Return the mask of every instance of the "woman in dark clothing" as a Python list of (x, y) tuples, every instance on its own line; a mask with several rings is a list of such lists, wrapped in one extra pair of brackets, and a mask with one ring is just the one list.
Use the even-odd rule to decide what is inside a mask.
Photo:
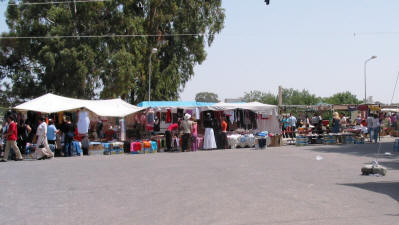
[(21, 154), (25, 154), (26, 148), (26, 144), (30, 133), (32, 129), (31, 128), (28, 124), (27, 125), (23, 119), (22, 119), (18, 122), (17, 127), (17, 133), (18, 135), (17, 144), (21, 152)]
[(215, 149), (217, 148), (215, 138), (214, 131), (213, 129), (214, 123), (210, 113), (208, 112), (204, 121), (205, 134), (204, 137), (204, 143), (203, 148), (207, 150), (208, 149)]
[(339, 114), (336, 112), (333, 113), (332, 126), (332, 133), (339, 133), (340, 127), (340, 121)]
[(74, 127), (69, 118), (67, 116), (66, 121), (66, 122), (64, 125), (64, 135), (65, 133), (64, 142), (64, 155), (65, 157), (72, 156), (72, 143), (74, 135)]

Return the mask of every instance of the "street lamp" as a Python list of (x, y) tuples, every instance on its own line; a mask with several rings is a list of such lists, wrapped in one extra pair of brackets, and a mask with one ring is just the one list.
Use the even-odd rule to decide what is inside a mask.
[(151, 101), (151, 60), (152, 54), (153, 54), (157, 53), (158, 49), (156, 48), (152, 48), (149, 58), (149, 77), (148, 92), (148, 101)]
[(367, 104), (367, 96), (366, 81), (366, 68), (367, 64), (369, 61), (374, 59), (378, 57), (376, 56), (371, 56), (370, 58), (365, 61), (364, 66), (364, 77), (365, 93), (364, 100), (364, 104)]

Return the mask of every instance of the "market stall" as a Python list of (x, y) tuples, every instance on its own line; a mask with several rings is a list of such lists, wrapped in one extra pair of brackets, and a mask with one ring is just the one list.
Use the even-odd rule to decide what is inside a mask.
[[(37, 117), (41, 114), (47, 115), (47, 119), (53, 119), (59, 128), (65, 127), (65, 115), (71, 117), (75, 130), (75, 135), (71, 144), (75, 150), (75, 155), (80, 153), (78, 145), (88, 151), (88, 154), (97, 154), (106, 150), (114, 154), (119, 153), (122, 148), (123, 151), (123, 142), (126, 138), (125, 123), (123, 118), (127, 116), (143, 110), (143, 108), (132, 105), (120, 99), (100, 100), (86, 100), (69, 98), (49, 93), (14, 107), (14, 109), (22, 113), (22, 117), (30, 120), (34, 128)], [(102, 136), (94, 135), (97, 133), (102, 134), (113, 133), (107, 139), (107, 135)], [(65, 142), (65, 137), (67, 133), (63, 132), (62, 139), (59, 143)], [(108, 144), (97, 144), (99, 143), (110, 143)], [(101, 128), (99, 128), (98, 124), (101, 124)]]
[[(218, 112), (214, 116), (216, 120), (221, 120), (223, 115), (225, 115), (231, 125), (227, 136), (230, 147), (262, 147), (263, 145), (274, 146), (279, 146), (282, 144), (281, 135), (281, 131), (278, 120), (278, 108), (277, 106), (265, 104), (257, 102), (251, 102), (249, 103), (218, 103), (211, 106), (201, 107), (201, 111), (209, 111)], [(266, 143), (263, 143), (266, 138)]]
[[(204, 137), (206, 126), (203, 121), (208, 113), (213, 121), (213, 128), (216, 144), (216, 148), (235, 147), (253, 147), (256, 141), (255, 134), (267, 131), (267, 135), (269, 140), (269, 144), (276, 146), (282, 144), (279, 139), (281, 132), (279, 128), (277, 116), (277, 106), (269, 105), (255, 102), (249, 103), (237, 103), (233, 104), (227, 103), (184, 102), (175, 102), (155, 101), (153, 102), (143, 102), (138, 105), (146, 108), (146, 110), (126, 118), (126, 121), (128, 137), (138, 140), (144, 138), (150, 139), (160, 143), (160, 148), (166, 148), (166, 139), (165, 135), (169, 132), (167, 127), (175, 126), (184, 120), (184, 115), (189, 114), (192, 121), (196, 121), (195, 130), (192, 136), (191, 150), (203, 149)], [(172, 131), (172, 149), (179, 149), (182, 143), (178, 131)], [(222, 121), (225, 117), (226, 127), (226, 131), (222, 132)], [(223, 139), (226, 134), (228, 138), (228, 145), (226, 146)]]

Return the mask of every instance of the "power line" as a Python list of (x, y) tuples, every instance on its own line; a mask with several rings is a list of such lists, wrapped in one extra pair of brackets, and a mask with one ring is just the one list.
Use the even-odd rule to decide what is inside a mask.
[(66, 1), (48, 2), (30, 2), (12, 3), (7, 4), (10, 5), (42, 5), (55, 4), (59, 4), (76, 3), (81, 3), (98, 2), (104, 2), (113, 1), (111, 0), (77, 0), (73, 1), (69, 0), (71, 1)]
[(132, 34), (120, 35), (110, 34), (108, 35), (75, 35), (67, 36), (63, 35), (59, 36), (11, 36), (9, 37), (5, 36), (1, 36), (0, 39), (47, 39), (68, 38), (105, 38), (124, 37), (160, 37), (164, 36), (168, 37), (175, 36), (202, 36), (205, 34), (161, 34), (157, 35), (147, 34)]

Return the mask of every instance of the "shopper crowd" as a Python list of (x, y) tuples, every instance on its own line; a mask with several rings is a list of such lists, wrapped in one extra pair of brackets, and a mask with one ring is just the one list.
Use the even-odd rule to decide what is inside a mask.
[(377, 113), (379, 112), (370, 113), (366, 118), (359, 113), (356, 119), (351, 119), (344, 114), (343, 113), (333, 112), (331, 118), (323, 119), (320, 113), (314, 113), (312, 117), (306, 115), (302, 115), (297, 119), (293, 114), (282, 114), (280, 124), (284, 138), (294, 138), (297, 133), (313, 134), (340, 133), (358, 130), (364, 137), (368, 138), (369, 142), (378, 142), (381, 133), (388, 134), (398, 128), (398, 115), (395, 113)]

